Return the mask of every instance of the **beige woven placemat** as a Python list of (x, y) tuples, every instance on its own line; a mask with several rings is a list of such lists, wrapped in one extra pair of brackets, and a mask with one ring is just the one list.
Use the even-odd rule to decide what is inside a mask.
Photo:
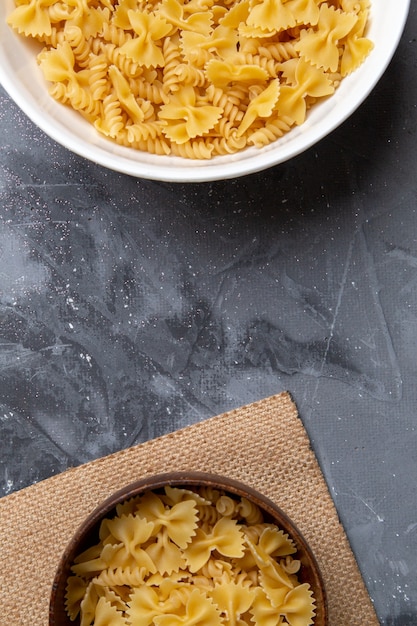
[(305, 431), (294, 404), (288, 393), (283, 393), (188, 427), (170, 434), (80, 466), (0, 499), (0, 626), (47, 626), (49, 595), (57, 563), (65, 546), (84, 517), (101, 501), (123, 486), (143, 476), (173, 470), (202, 470), (222, 474), (249, 484), (273, 500), (290, 515), (314, 550), (323, 574), (328, 596), (330, 626), (378, 626), (378, 622), (355, 560)]

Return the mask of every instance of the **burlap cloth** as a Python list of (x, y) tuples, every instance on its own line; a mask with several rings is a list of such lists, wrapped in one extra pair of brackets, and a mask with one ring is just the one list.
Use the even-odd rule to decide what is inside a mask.
[(283, 393), (207, 420), (153, 440), (83, 465), (0, 499), (0, 626), (47, 626), (49, 595), (56, 567), (64, 548), (79, 524), (98, 503), (123, 486), (143, 476), (173, 470), (200, 470), (222, 474), (247, 483), (273, 500), (294, 520), (314, 551), (322, 571), (328, 597), (330, 626), (377, 626), (378, 622), (360, 573), (304, 428), (289, 394)]

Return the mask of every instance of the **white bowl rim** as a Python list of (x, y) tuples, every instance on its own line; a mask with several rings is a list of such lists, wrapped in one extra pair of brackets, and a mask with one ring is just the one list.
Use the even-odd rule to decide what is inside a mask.
[[(33, 52), (33, 80), (25, 79), (26, 83), (16, 80), (16, 56), (12, 62), (5, 48), (12, 40), (20, 46), (28, 46), (28, 42), (11, 30), (6, 23), (6, 16), (14, 5), (12, 0), (3, 0), (0, 5), (0, 83), (9, 95), (30, 120), (51, 138), (74, 153), (111, 170), (140, 178), (170, 182), (206, 182), (234, 178), (258, 172), (287, 161), (313, 146), (343, 123), (362, 103), (370, 94), (386, 70), (397, 48), (403, 33), (410, 7), (410, 0), (395, 0), (395, 8), (390, 0), (372, 0), (370, 18), (370, 38), (376, 40), (374, 49), (361, 67), (344, 79), (335, 94), (325, 101), (312, 108), (305, 123), (295, 128), (278, 140), (261, 149), (250, 148), (232, 155), (220, 156), (207, 160), (193, 160), (170, 156), (151, 155), (117, 145), (97, 134), (94, 128), (79, 115), (56, 102), (45, 92), (45, 100), (40, 104), (36, 99), (35, 77), (39, 69)], [(80, 117), (84, 127), (78, 135), (72, 132), (72, 120), (78, 125)], [(373, 7), (378, 7), (373, 16)], [(374, 24), (375, 32), (371, 32)]]

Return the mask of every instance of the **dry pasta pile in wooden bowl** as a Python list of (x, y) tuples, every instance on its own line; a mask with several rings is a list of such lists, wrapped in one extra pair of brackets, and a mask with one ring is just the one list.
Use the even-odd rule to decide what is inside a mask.
[(109, 498), (90, 515), (75, 535), (61, 559), (53, 586), (50, 605), (50, 626), (110, 624), (114, 626), (233, 626), (285, 626), (324, 626), (328, 625), (325, 592), (320, 572), (313, 554), (301, 534), (285, 514), (263, 495), (240, 483), (223, 477), (198, 472), (165, 474), (138, 481)]

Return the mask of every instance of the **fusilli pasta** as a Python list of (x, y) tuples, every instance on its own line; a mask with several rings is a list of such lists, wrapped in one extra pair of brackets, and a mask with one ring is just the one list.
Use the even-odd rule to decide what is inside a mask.
[[(16, 7), (8, 17), (8, 24), (23, 36), (37, 40), (43, 47), (37, 57), (52, 96), (61, 103), (78, 111), (109, 139), (125, 146), (158, 154), (172, 154), (191, 159), (209, 159), (215, 156), (240, 151), (248, 146), (263, 147), (304, 122), (311, 106), (334, 93), (343, 78), (358, 68), (373, 48), (366, 34), (370, 1), (366, 0), (145, 0), (16, 0)], [(138, 116), (138, 110), (147, 111), (147, 116)]]

